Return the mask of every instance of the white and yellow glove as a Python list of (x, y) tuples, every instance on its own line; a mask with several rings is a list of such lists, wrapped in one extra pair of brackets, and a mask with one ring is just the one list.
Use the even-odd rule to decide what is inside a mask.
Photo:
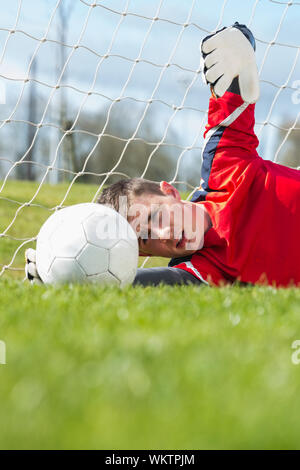
[(211, 84), (214, 92), (217, 97), (222, 97), (235, 78), (238, 77), (238, 81), (240, 94), (244, 101), (249, 103), (253, 103), (257, 101), (259, 97), (259, 79), (255, 56), (255, 40), (251, 32), (246, 26), (235, 23), (235, 24), (205, 38), (199, 47), (203, 57), (203, 75), (205, 82)]
[(38, 273), (36, 266), (36, 250), (30, 248), (25, 251), (25, 258), (26, 262), (25, 267), (25, 273), (27, 278), (31, 283), (32, 284), (43, 284), (43, 283)]

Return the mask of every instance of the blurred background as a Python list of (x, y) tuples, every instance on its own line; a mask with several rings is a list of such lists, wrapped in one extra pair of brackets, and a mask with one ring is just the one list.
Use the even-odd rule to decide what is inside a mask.
[[(210, 91), (201, 80), (199, 43), (208, 33), (237, 21), (249, 25), (257, 40), (257, 58), (261, 80), (261, 96), (256, 113), (260, 156), (295, 167), (300, 166), (299, 114), (300, 110), (300, 1), (234, 0), (0, 0), (0, 338), (7, 346), (7, 365), (0, 365), (0, 449), (11, 449), (217, 449), (299, 449), (300, 331), (300, 290), (263, 287), (201, 288), (197, 286), (116, 289), (109, 289), (98, 285), (32, 286), (26, 283), (11, 281), (10, 277), (24, 279), (24, 250), (35, 245), (35, 238), (43, 222), (60, 206), (93, 200), (103, 186), (124, 176), (144, 176), (157, 181), (164, 179), (173, 182), (186, 198), (199, 183), (204, 129)], [(169, 261), (152, 257), (147, 266), (162, 265)]]
[[(257, 131), (261, 140), (260, 151), (263, 158), (273, 159), (278, 149), (277, 160), (292, 166), (300, 165), (299, 148), (299, 124), (292, 130), (300, 105), (292, 101), (293, 92), (300, 102), (300, 90), (297, 97), (297, 80), (300, 80), (299, 37), (300, 2), (281, 2), (266, 0), (218, 0), (204, 1), (151, 0), (114, 0), (97, 2), (93, 8), (91, 2), (78, 0), (11, 0), (1, 0), (0, 39), (0, 68), (1, 86), (6, 102), (0, 105), (0, 149), (1, 177), (19, 178), (38, 181), (47, 173), (47, 181), (51, 183), (70, 181), (80, 171), (77, 182), (101, 183), (107, 173), (114, 169), (107, 182), (115, 180), (122, 174), (130, 176), (143, 176), (158, 181), (163, 179), (184, 182), (194, 186), (199, 184), (202, 140), (209, 93), (199, 74), (200, 61), (199, 43), (207, 33), (237, 20), (250, 26), (257, 40), (257, 57), (261, 80), (261, 99), (257, 106)], [(279, 148), (288, 131), (288, 137), (283, 145)]]

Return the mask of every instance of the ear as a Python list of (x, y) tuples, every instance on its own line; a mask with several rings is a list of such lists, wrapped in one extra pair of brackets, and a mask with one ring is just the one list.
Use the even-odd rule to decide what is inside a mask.
[(181, 197), (179, 191), (173, 186), (169, 183), (165, 181), (161, 181), (163, 182), (160, 182), (160, 188), (162, 192), (166, 195), (168, 195), (172, 196), (178, 201), (182, 200), (181, 199)]

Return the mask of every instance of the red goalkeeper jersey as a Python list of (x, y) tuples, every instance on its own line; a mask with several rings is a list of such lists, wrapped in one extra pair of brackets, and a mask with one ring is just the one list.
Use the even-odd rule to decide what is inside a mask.
[(257, 153), (258, 140), (254, 132), (254, 115), (255, 105), (246, 105), (239, 95), (228, 92), (221, 98), (211, 97), (209, 106), (208, 123), (206, 127), (203, 157), (201, 186), (194, 196), (192, 201), (204, 204), (211, 218), (212, 227), (205, 235), (203, 248), (190, 257), (171, 261), (170, 265), (189, 271), (203, 281), (210, 284), (232, 283), (237, 280), (242, 282), (280, 286), (300, 285), (300, 171), (283, 166), (270, 161), (263, 160)]

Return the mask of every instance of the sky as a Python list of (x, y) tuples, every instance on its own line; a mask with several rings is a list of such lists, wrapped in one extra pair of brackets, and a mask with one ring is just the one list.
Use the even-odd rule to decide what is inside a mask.
[[(292, 98), (295, 81), (300, 79), (299, 46), (300, 2), (294, 2), (267, 0), (115, 0), (97, 1), (94, 8), (89, 7), (91, 0), (62, 0), (57, 8), (58, 0), (0, 0), (1, 11), (0, 24), (0, 90), (4, 85), (6, 92), (6, 103), (0, 105), (0, 119), (26, 119), (31, 80), (24, 85), (24, 78), (32, 78), (34, 71), (28, 69), (29, 61), (35, 54), (36, 72), (35, 77), (40, 83), (36, 85), (36, 91), (47, 102), (51, 97), (44, 120), (53, 122), (57, 120), (61, 89), (54, 90), (46, 85), (55, 86), (63, 69), (60, 56), (61, 48), (57, 42), (62, 40), (58, 8), (62, 8), (66, 15), (64, 34), (64, 59), (67, 63), (61, 81), (66, 86), (65, 91), (69, 111), (73, 117), (82, 112), (93, 114), (104, 109), (119, 97), (124, 97), (130, 111), (128, 118), (142, 133), (144, 120), (140, 123), (149, 99), (153, 99), (153, 103), (147, 107), (147, 113), (152, 112), (154, 130), (159, 140), (170, 141), (174, 138), (182, 147), (197, 147), (186, 154), (182, 163), (188, 166), (198, 159), (209, 96), (208, 90), (197, 71), (200, 66), (199, 44), (206, 35), (218, 28), (229, 25), (237, 21), (249, 25), (257, 41), (257, 60), (261, 81), (261, 97), (257, 107), (257, 131), (261, 140), (260, 150), (264, 157), (272, 159), (278, 145), (278, 133), (273, 125), (282, 126), (287, 122), (295, 120), (300, 110), (300, 104), (293, 104)], [(112, 112), (119, 113), (120, 103), (114, 102)], [(8, 123), (0, 126), (0, 134), (7, 132)], [(182, 106), (181, 111), (174, 111), (174, 107)], [(277, 88), (285, 84), (286, 88), (281, 91)], [(17, 148), (12, 147), (17, 155)]]

